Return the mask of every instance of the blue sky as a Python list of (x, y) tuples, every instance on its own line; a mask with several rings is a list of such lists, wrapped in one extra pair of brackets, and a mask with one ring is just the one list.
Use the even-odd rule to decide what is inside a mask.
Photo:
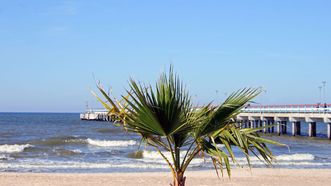
[(93, 76), (107, 87), (112, 87), (114, 94), (118, 96), (126, 89), (129, 76), (145, 82), (154, 82), (160, 73), (172, 63), (188, 87), (196, 102), (205, 103), (214, 100), (218, 102), (224, 99), (226, 94), (243, 87), (256, 87), (263, 86), (267, 91), (256, 100), (264, 104), (315, 103), (319, 101), (319, 92), (318, 88), (323, 80), (327, 81), (326, 88), (326, 100), (331, 102), (331, 82), (331, 1), (298, 1), (170, 1), (107, 1), (65, 1), (61, 0), (47, 1), (10, 1), (0, 0), (0, 112), (79, 112), (84, 110), (87, 100), (91, 107), (100, 107), (89, 92), (89, 88), (96, 89)]

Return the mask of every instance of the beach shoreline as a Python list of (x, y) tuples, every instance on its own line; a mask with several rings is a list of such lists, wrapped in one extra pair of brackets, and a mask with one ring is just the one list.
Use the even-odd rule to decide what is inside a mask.
[[(161, 186), (168, 185), (172, 180), (170, 172), (147, 172), (125, 173), (12, 173), (1, 172), (0, 175), (0, 186), (72, 186), (95, 186), (113, 186), (117, 185), (133, 186), (137, 185), (152, 186)], [(202, 171), (189, 171), (186, 173), (187, 179), (186, 186), (219, 185), (230, 185), (234, 186), (238, 185), (252, 186), (273, 185), (277, 186), (284, 185), (293, 185), (308, 186), (312, 185), (325, 186), (330, 185), (331, 181), (331, 169), (288, 169), (266, 168), (255, 168), (251, 170), (247, 168), (236, 168), (232, 170), (232, 174), (231, 181), (225, 174), (223, 178), (218, 179), (218, 178), (214, 170)]]

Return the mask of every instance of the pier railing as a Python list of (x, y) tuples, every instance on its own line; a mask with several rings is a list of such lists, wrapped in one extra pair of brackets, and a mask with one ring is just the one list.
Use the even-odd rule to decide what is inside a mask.
[(242, 112), (247, 113), (331, 113), (331, 104), (299, 104), (295, 105), (253, 105), (248, 106), (242, 110)]

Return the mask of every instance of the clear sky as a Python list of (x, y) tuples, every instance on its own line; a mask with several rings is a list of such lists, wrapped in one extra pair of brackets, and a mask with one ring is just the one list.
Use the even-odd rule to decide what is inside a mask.
[(256, 87), (263, 86), (267, 91), (256, 100), (261, 103), (272, 104), (299, 103), (315, 103), (319, 101), (319, 88), (323, 80), (327, 81), (326, 86), (326, 100), (331, 102), (331, 1), (312, 0), (246, 1), (183, 1), (107, 0), (101, 1), (27, 0), (0, 0), (0, 112), (79, 112), (85, 110), (86, 100), (93, 107), (100, 107), (88, 90), (95, 87), (93, 75), (107, 87), (112, 87), (115, 95), (120, 95), (127, 86), (127, 80), (132, 77), (145, 82), (154, 82), (160, 73), (172, 63), (188, 87), (195, 100), (201, 104), (213, 100), (220, 101), (229, 93), (240, 88), (251, 86)]

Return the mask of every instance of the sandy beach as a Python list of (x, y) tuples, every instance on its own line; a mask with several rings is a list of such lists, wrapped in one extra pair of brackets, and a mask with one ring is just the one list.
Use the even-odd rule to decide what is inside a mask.
[[(117, 185), (134, 186), (138, 185), (151, 186), (163, 186), (168, 185), (171, 181), (171, 175), (166, 172), (153, 172), (151, 173), (144, 172), (140, 173), (88, 173), (67, 173), (69, 174), (61, 173), (0, 173), (0, 185), (3, 186), (113, 186)], [(224, 178), (218, 179), (214, 171), (190, 171), (186, 173), (188, 186), (230, 185), (234, 186), (239, 185), (252, 186), (273, 185), (277, 186), (284, 185), (290, 185), (311, 186), (309, 185), (327, 186), (331, 185), (331, 169), (252, 169), (252, 172), (248, 169), (234, 169), (232, 179)]]

